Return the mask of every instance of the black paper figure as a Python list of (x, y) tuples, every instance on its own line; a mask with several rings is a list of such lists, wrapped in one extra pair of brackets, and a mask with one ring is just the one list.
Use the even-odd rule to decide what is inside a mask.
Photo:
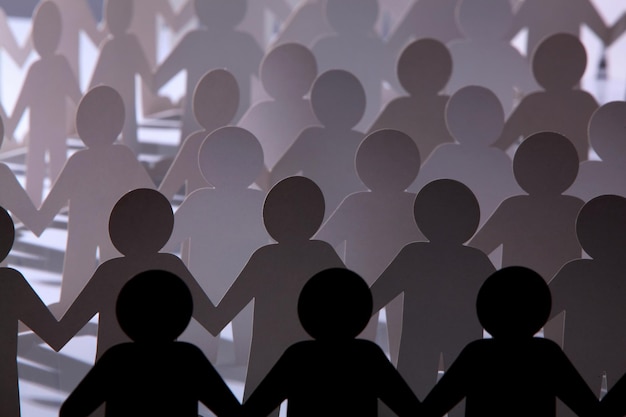
[(200, 79), (207, 71), (219, 68), (227, 69), (235, 76), (241, 92), (237, 120), (249, 108), (251, 97), (251, 81), (253, 75), (257, 75), (263, 52), (255, 39), (250, 35), (234, 29), (244, 17), (247, 9), (247, 0), (193, 0), (196, 14), (202, 26), (187, 33), (155, 72), (155, 88), (160, 88), (181, 71), (186, 70), (187, 75), (185, 100), (183, 104), (183, 111), (181, 133), (181, 141), (198, 128), (191, 110), (193, 90)]
[(299, 342), (288, 348), (244, 405), (244, 414), (248, 416), (266, 416), (284, 400), (288, 400), (287, 417), (319, 416), (377, 416), (377, 400), (381, 399), (399, 416), (420, 416), (419, 400), (385, 356), (382, 350), (372, 342), (355, 338), (366, 326), (372, 311), (372, 297), (366, 283), (356, 274), (346, 269), (328, 269), (313, 276), (302, 289), (298, 303), (298, 314), (303, 327), (316, 340)]
[(264, 151), (266, 167), (271, 170), (305, 128), (320, 124), (312, 111), (310, 100), (304, 96), (308, 94), (317, 75), (317, 63), (311, 51), (302, 45), (290, 43), (278, 46), (271, 50), (261, 62), (260, 77), (264, 90), (271, 96), (270, 100), (261, 101), (250, 108), (240, 121), (238, 125), (253, 133), (260, 141)]
[(114, 144), (124, 125), (124, 105), (121, 97), (112, 87), (100, 86), (89, 91), (80, 101), (76, 117), (76, 129), (87, 148), (78, 151), (70, 157), (39, 210), (39, 229), (33, 230), (38, 236), (64, 206), (69, 205), (67, 231), (67, 243), (64, 261), (61, 297), (59, 303), (60, 313), (64, 312), (74, 300), (96, 268), (97, 262), (102, 262), (118, 255), (110, 240), (107, 225), (112, 208), (121, 197), (130, 190), (141, 187), (154, 188), (152, 181), (133, 153), (126, 145)]
[(112, 346), (129, 341), (128, 337), (115, 319), (115, 301), (124, 285), (134, 276), (142, 272), (153, 269), (165, 270), (180, 277), (190, 290), (193, 298), (193, 317), (207, 328), (210, 323), (209, 318), (214, 306), (181, 260), (173, 254), (159, 252), (169, 239), (174, 225), (174, 216), (168, 200), (156, 190), (138, 189), (125, 194), (117, 203), (111, 212), (109, 230), (112, 243), (123, 256), (111, 259), (100, 265), (60, 321), (60, 329), (58, 333), (58, 343), (63, 346), (85, 325), (97, 314), (99, 315), (96, 358), (98, 359)]
[(244, 398), (248, 398), (283, 353), (292, 344), (309, 338), (297, 319), (297, 299), (303, 286), (310, 277), (325, 269), (345, 266), (331, 246), (324, 242), (311, 239), (321, 224), (324, 216), (324, 199), (321, 191), (315, 183), (304, 177), (289, 177), (272, 188), (265, 201), (263, 215), (267, 232), (278, 243), (264, 246), (255, 252), (223, 298), (211, 316), (214, 323), (212, 333), (217, 334), (254, 299), (253, 336), (245, 385)]
[[(386, 128), (396, 129), (405, 133), (414, 139), (424, 161), (429, 157), (434, 149), (440, 144), (454, 141), (447, 129), (445, 119), (445, 110), (449, 97), (441, 93), (450, 78), (452, 70), (452, 59), (448, 50), (441, 42), (433, 39), (422, 39), (411, 44), (401, 53), (397, 67), (397, 76), (402, 88), (407, 91), (410, 95), (394, 99), (388, 104), (370, 128), (370, 132)], [(420, 0), (416, 4), (423, 4)]]
[(365, 92), (359, 80), (349, 72), (342, 70), (330, 70), (319, 76), (313, 85), (311, 92), (311, 105), (315, 115), (322, 125), (309, 127), (302, 131), (293, 144), (276, 164), (271, 173), (272, 185), (291, 175), (300, 174), (315, 181), (321, 188), (326, 202), (326, 216), (330, 215), (347, 195), (364, 189), (363, 185), (357, 176), (354, 164), (357, 150), (365, 135), (354, 128), (363, 117), (366, 105)]
[[(371, 285), (406, 244), (424, 239), (416, 225), (413, 214), (415, 195), (404, 190), (415, 180), (420, 168), (420, 154), (413, 140), (404, 133), (393, 130), (381, 130), (368, 135), (359, 148), (356, 157), (356, 168), (358, 175), (369, 191), (354, 193), (346, 198), (323, 226), (316, 237), (328, 242), (336, 248), (345, 242), (345, 261), (347, 266), (358, 273)], [(390, 345), (392, 362), (396, 361), (401, 329), (401, 303), (395, 302), (387, 306), (386, 310), (390, 336)], [(377, 316), (375, 316), (363, 336), (373, 340), (375, 336)]]
[[(32, 42), (40, 58), (31, 65), (24, 81), (11, 117), (7, 123), (7, 136), (12, 137), (16, 127), (28, 107), (30, 111), (29, 138), (27, 143), (26, 166), (26, 191), (36, 206), (41, 205), (44, 181), (47, 176), (53, 183), (61, 171), (67, 159), (66, 130), (67, 108), (65, 99), (70, 98), (76, 105), (82, 96), (78, 82), (65, 57), (57, 53), (63, 25), (59, 9), (53, 1), (45, 1), (38, 6), (33, 19)], [(49, 163), (45, 162), (48, 154)]]
[(560, 399), (579, 416), (593, 416), (598, 407), (598, 401), (567, 357), (555, 343), (547, 339), (532, 337), (546, 322), (550, 313), (551, 297), (548, 287), (543, 278), (532, 270), (522, 267), (508, 267), (496, 272), (488, 278), (479, 291), (476, 303), (476, 309), (479, 321), (494, 338), (474, 341), (464, 349), (423, 402), (424, 412), (431, 416), (442, 416), (462, 399), (466, 397), (466, 416), (497, 416), (501, 415), (551, 417), (556, 417), (556, 398)]
[(625, 262), (623, 257), (626, 240), (626, 199), (615, 195), (604, 195), (592, 199), (581, 210), (576, 223), (576, 230), (579, 242), (584, 250), (591, 258), (574, 260), (565, 265), (550, 282), (554, 300), (553, 307), (553, 315), (566, 311), (564, 335), (564, 351), (576, 365), (582, 375), (594, 392), (600, 392), (602, 375), (605, 371), (609, 385), (626, 372), (626, 358), (623, 348), (626, 344), (626, 309), (624, 304), (623, 273)]
[(501, 137), (494, 145), (505, 150), (518, 140), (540, 131), (554, 131), (562, 134), (571, 140), (577, 150), (580, 161), (587, 161), (589, 152), (589, 142), (587, 138), (587, 127), (592, 114), (598, 108), (598, 104), (592, 95), (577, 88), (586, 69), (587, 61), (585, 48), (578, 38), (569, 34), (557, 34), (548, 38), (541, 43), (533, 55), (532, 66), (535, 79), (545, 90), (526, 95), (508, 119)]
[(398, 370), (418, 396), (424, 397), (436, 382), (440, 357), (448, 364), (456, 358), (466, 344), (482, 336), (482, 327), (473, 314), (475, 306), (474, 301), (480, 287), (485, 279), (496, 270), (485, 254), (478, 250), (463, 245), (476, 232), (480, 217), (478, 201), (469, 188), (457, 181), (444, 179), (432, 182), (424, 187), (418, 194), (415, 201), (415, 221), (429, 242), (417, 242), (406, 245), (373, 285), (374, 311), (378, 310), (403, 293), (403, 310), (402, 333), (398, 364)]
[[(0, 271), (0, 413), (3, 417), (20, 417), (20, 407), (17, 354), (18, 346), (18, 320), (22, 322), (56, 350), (60, 348), (55, 342), (55, 336), (57, 329), (57, 321), (20, 272), (12, 268), (2, 267)], [(0, 207), (0, 260), (4, 261), (11, 251), (15, 237), (15, 231), (13, 221), (5, 209)]]
[(87, 417), (102, 404), (105, 404), (105, 416), (138, 415), (171, 415), (190, 417), (198, 417), (198, 402), (202, 402), (218, 416), (238, 416), (240, 404), (213, 366), (196, 346), (175, 340), (183, 331), (191, 319), (194, 310), (193, 297), (181, 279), (169, 272), (158, 270), (151, 270), (139, 274), (127, 282), (120, 291), (115, 308), (117, 319), (121, 328), (133, 342), (120, 344), (109, 349), (99, 360), (62, 405), (59, 417)]
[(626, 103), (621, 100), (603, 105), (593, 114), (589, 123), (588, 133), (591, 146), (602, 161), (588, 160), (581, 163), (579, 174), (576, 181), (568, 191), (586, 201), (599, 195), (608, 194), (614, 194), (626, 197), (626, 178), (623, 173), (626, 161), (626, 132), (623, 121), (626, 120)]
[(482, 215), (481, 224), (488, 218), (503, 200), (520, 192), (513, 176), (511, 159), (505, 152), (491, 146), (501, 135), (504, 124), (504, 114), (501, 103), (491, 91), (483, 87), (469, 86), (461, 89), (451, 97), (446, 108), (446, 121), (449, 132), (457, 142), (444, 144), (438, 147), (424, 165), (417, 180), (409, 189), (416, 192), (426, 184), (436, 179), (447, 178), (459, 181), (467, 185), (477, 197)]
[(122, 132), (122, 142), (128, 146), (138, 155), (140, 151), (140, 144), (137, 137), (137, 127), (135, 83), (136, 75), (140, 75), (144, 82), (149, 86), (153, 86), (152, 70), (149, 63), (136, 35), (129, 31), (134, 11), (133, 0), (105, 0), (105, 13), (106, 25), (110, 33), (109, 37), (102, 43), (98, 60), (91, 81), (92, 87), (102, 84), (115, 88), (122, 96), (125, 108), (125, 123)]
[(572, 143), (562, 135), (552, 132), (539, 132), (524, 140), (516, 152), (513, 162), (513, 170), (517, 182), (527, 194), (514, 196), (503, 201), (469, 244), (489, 254), (502, 244), (502, 266), (523, 265), (540, 272), (542, 276), (549, 280), (569, 260), (580, 258), (582, 251), (576, 238), (575, 225), (577, 215), (584, 203), (579, 198), (563, 194), (575, 180), (578, 170), (578, 160), (576, 150)]
[(285, 21), (275, 39), (273, 45), (275, 46), (287, 43), (298, 43), (311, 48), (319, 38), (330, 35), (334, 32), (325, 16), (325, 11), (327, 0), (303, 0), (293, 9), (290, 15)]

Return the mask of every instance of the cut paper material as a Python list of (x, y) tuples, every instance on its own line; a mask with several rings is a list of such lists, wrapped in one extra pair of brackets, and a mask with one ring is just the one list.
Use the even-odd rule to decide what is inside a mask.
[(27, 40), (23, 45), (19, 45), (11, 28), (8, 22), (7, 15), (4, 9), (4, 4), (0, 8), (0, 46), (14, 61), (19, 67), (23, 67), (31, 51), (32, 47), (30, 40)]
[(334, 32), (325, 16), (325, 11), (327, 0), (303, 0), (298, 3), (283, 24), (273, 43), (273, 47), (286, 43), (298, 43), (310, 48), (315, 44), (316, 40), (324, 36), (330, 35)]
[(288, 401), (287, 415), (309, 416), (318, 415), (343, 415), (376, 416), (379, 398), (399, 416), (414, 416), (420, 413), (419, 401), (406, 383), (385, 356), (382, 350), (372, 342), (355, 338), (367, 324), (372, 310), (372, 298), (366, 283), (357, 275), (351, 271), (339, 269), (330, 269), (321, 272), (312, 277), (303, 288), (298, 300), (298, 314), (303, 327), (316, 340), (297, 343), (288, 348), (244, 405), (244, 415), (264, 417), (284, 401)]
[(66, 100), (71, 99), (76, 105), (82, 96), (78, 82), (66, 58), (57, 52), (63, 26), (59, 9), (53, 1), (45, 1), (40, 4), (35, 11), (31, 36), (34, 48), (40, 56), (29, 68), (10, 119), (7, 123), (7, 136), (13, 137), (15, 129), (26, 110), (29, 109), (29, 129), (26, 159), (26, 191), (36, 206), (42, 204), (44, 181), (46, 177), (53, 183), (61, 171), (67, 159), (66, 129), (67, 111)]
[(253, 38), (257, 40), (264, 49), (266, 48), (275, 35), (274, 32), (286, 18), (290, 15), (293, 2), (288, 0), (266, 0), (260, 1), (248, 0), (248, 8), (245, 17), (238, 27), (243, 30), (251, 34)]
[(240, 404), (218, 373), (198, 348), (190, 344), (175, 341), (190, 320), (194, 308), (192, 296), (182, 280), (175, 275), (165, 271), (153, 270), (139, 274), (127, 282), (120, 291), (115, 308), (118, 324), (133, 342), (120, 344), (108, 350), (99, 360), (62, 405), (59, 417), (87, 417), (102, 404), (106, 404), (106, 415), (142, 414), (193, 417), (198, 416), (198, 405), (200, 401), (219, 416), (235, 416), (239, 412)]

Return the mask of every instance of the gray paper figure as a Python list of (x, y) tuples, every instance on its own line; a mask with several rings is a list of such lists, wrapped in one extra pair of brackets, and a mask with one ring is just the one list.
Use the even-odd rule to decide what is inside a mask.
[(4, 9), (0, 6), (0, 33), (1, 45), (4, 50), (14, 61), (19, 67), (22, 67), (30, 54), (32, 47), (30, 40), (27, 40), (21, 47), (15, 37), (15, 36), (8, 23), (7, 16)]
[(250, 107), (252, 76), (257, 75), (263, 52), (256, 40), (250, 35), (235, 29), (245, 15), (247, 8), (247, 0), (193, 0), (196, 14), (201, 24), (200, 28), (188, 32), (174, 48), (167, 58), (160, 65), (155, 74), (155, 88), (159, 88), (184, 69), (187, 75), (185, 100), (183, 106), (181, 140), (198, 128), (191, 111), (192, 105), (193, 89), (203, 75), (211, 69), (224, 68), (231, 72), (237, 80), (241, 93), (237, 119)]
[[(225, 127), (214, 131), (205, 139), (196, 155), (196, 164), (206, 182), (212, 184), (212, 188), (197, 189), (186, 197), (176, 212), (176, 220), (170, 243), (178, 244), (189, 240), (189, 257), (187, 265), (211, 300), (217, 305), (244, 267), (253, 252), (270, 241), (264, 226), (262, 212), (265, 193), (250, 188), (263, 168), (263, 151), (258, 141), (250, 132), (238, 127)], [(252, 309), (237, 317), (233, 323), (233, 339), (237, 362), (245, 364), (248, 358), (251, 335)], [(200, 347), (213, 362), (217, 359), (217, 339), (209, 339), (205, 331), (192, 323), (182, 337)]]
[(325, 10), (328, 21), (333, 29), (334, 34), (319, 38), (311, 48), (318, 62), (320, 72), (332, 69), (342, 69), (352, 72), (361, 82), (366, 92), (367, 102), (365, 115), (359, 125), (359, 129), (367, 129), (371, 124), (380, 111), (382, 96), (382, 80), (390, 78), (393, 73), (393, 60), (388, 56), (384, 43), (375, 31), (374, 25), (377, 19), (379, 11), (378, 0), (327, 0)]
[(333, 30), (327, 20), (325, 14), (325, 9), (327, 0), (303, 0), (293, 9), (290, 15), (283, 24), (273, 43), (274, 47), (286, 43), (298, 43), (312, 48), (318, 38), (332, 34)]
[(110, 33), (109, 37), (101, 44), (99, 57), (91, 79), (91, 88), (101, 84), (111, 86), (122, 95), (126, 112), (124, 127), (122, 131), (122, 142), (139, 155), (140, 151), (140, 144), (137, 137), (137, 126), (135, 84), (136, 75), (140, 75), (145, 83), (152, 86), (153, 82), (152, 75), (152, 70), (137, 37), (129, 31), (134, 9), (133, 0), (105, 0), (105, 15), (106, 25)]
[(409, 188), (416, 191), (432, 180), (443, 178), (455, 179), (467, 185), (477, 197), (481, 208), (481, 225), (488, 218), (503, 200), (521, 191), (513, 179), (512, 161), (505, 152), (492, 146), (500, 136), (504, 125), (504, 114), (501, 103), (491, 91), (483, 87), (469, 86), (461, 89), (451, 97), (446, 108), (446, 120), (449, 132), (457, 142), (440, 145), (425, 163), (416, 182)]
[(448, 85), (448, 92), (453, 93), (464, 86), (473, 85), (479, 85), (489, 88), (498, 96), (507, 115), (511, 113), (520, 93), (525, 94), (539, 89), (533, 79), (528, 61), (511, 45), (506, 37), (512, 23), (513, 17), (510, 2), (502, 0), (461, 0), (457, 12), (458, 24), (466, 39), (454, 41), (448, 44), (454, 63), (452, 77)]
[(26, 191), (36, 206), (41, 204), (45, 177), (53, 183), (62, 169), (67, 159), (66, 129), (67, 111), (66, 100), (71, 99), (76, 105), (82, 96), (77, 79), (65, 57), (57, 53), (63, 25), (58, 7), (51, 1), (45, 1), (38, 6), (33, 19), (32, 40), (34, 48), (40, 56), (29, 68), (10, 119), (7, 123), (8, 136), (12, 137), (15, 129), (27, 108), (30, 109), (29, 130), (26, 159)]
[(321, 225), (324, 215), (324, 201), (322, 192), (316, 184), (304, 177), (290, 177), (275, 185), (266, 198), (263, 210), (264, 222), (268, 233), (278, 243), (264, 246), (253, 253), (246, 265), (218, 305), (213, 317), (214, 323), (213, 334), (219, 332), (254, 299), (253, 336), (245, 384), (244, 399), (248, 398), (290, 344), (310, 338), (298, 322), (297, 303), (301, 289), (312, 276), (325, 269), (345, 266), (334, 249), (325, 242), (311, 239)]
[[(345, 198), (318, 233), (317, 238), (328, 242), (335, 247), (345, 243), (345, 262), (348, 267), (361, 275), (370, 286), (375, 281), (403, 247), (410, 242), (423, 240), (423, 235), (416, 226), (413, 213), (415, 194), (405, 191), (415, 179), (420, 169), (420, 154), (413, 140), (402, 132), (388, 129), (375, 132), (366, 137), (358, 149), (356, 157), (356, 169), (359, 177), (369, 191), (354, 193)], [(401, 304), (397, 301), (386, 307), (387, 321), (390, 333), (390, 345), (392, 362), (396, 361), (400, 335), (402, 311)], [(377, 318), (375, 315), (364, 336), (373, 340), (375, 336)]]
[(421, 39), (408, 45), (399, 57), (397, 68), (397, 77), (402, 87), (410, 95), (394, 99), (386, 106), (370, 128), (370, 132), (386, 128), (399, 130), (407, 134), (414, 139), (424, 161), (428, 159), (432, 152), (438, 145), (454, 141), (448, 131), (445, 121), (445, 108), (448, 102), (449, 96), (441, 93), (444, 89), (450, 78), (452, 71), (452, 59), (448, 50), (440, 41), (433, 39)]
[(507, 120), (502, 136), (493, 146), (506, 150), (518, 140), (540, 131), (556, 131), (570, 139), (577, 149), (580, 161), (587, 161), (589, 152), (589, 143), (587, 137), (587, 127), (592, 114), (598, 107), (598, 103), (592, 95), (577, 88), (586, 69), (587, 59), (585, 48), (578, 38), (570, 34), (556, 34), (544, 40), (533, 54), (532, 65), (535, 78), (544, 90), (526, 95)]
[(254, 133), (263, 146), (266, 167), (271, 170), (304, 129), (319, 123), (313, 112), (309, 99), (305, 97), (309, 92), (317, 74), (317, 64), (315, 58), (309, 49), (299, 44), (290, 43), (278, 46), (271, 50), (262, 61), (260, 69), (260, 78), (266, 92), (270, 95), (271, 99), (257, 103), (245, 113), (238, 125)]
[(624, 301), (623, 273), (625, 264), (624, 259), (624, 250), (626, 243), (626, 198), (613, 195), (603, 195), (590, 200), (580, 211), (576, 224), (576, 231), (581, 247), (592, 259), (578, 259), (567, 263), (549, 283), (553, 296), (553, 316), (565, 310), (564, 351), (577, 367), (585, 380), (594, 392), (600, 392), (603, 372), (606, 373), (609, 389), (626, 371), (626, 362), (623, 349), (626, 344), (626, 311)]
[(128, 147), (121, 144), (113, 144), (124, 126), (124, 105), (121, 97), (112, 87), (100, 86), (89, 91), (80, 101), (76, 117), (76, 129), (87, 148), (76, 152), (70, 157), (39, 210), (39, 219), (40, 227), (35, 234), (40, 234), (62, 208), (69, 204), (67, 232), (67, 243), (63, 268), (63, 276), (59, 311), (64, 312), (74, 300), (94, 271), (98, 260), (102, 262), (112, 257), (117, 256), (117, 252), (111, 243), (107, 226), (111, 210), (120, 197), (130, 190), (142, 187), (153, 188), (154, 185), (142, 166)]
[(300, 174), (315, 181), (321, 188), (326, 202), (326, 218), (330, 215), (347, 195), (364, 189), (356, 173), (354, 162), (357, 150), (365, 135), (354, 129), (363, 116), (366, 103), (363, 87), (355, 76), (345, 70), (330, 70), (319, 76), (313, 85), (311, 92), (311, 104), (315, 115), (322, 125), (306, 128), (276, 164), (271, 172), (272, 184), (291, 175)]
[[(416, 223), (429, 241), (411, 243), (404, 247), (371, 287), (375, 312), (403, 293), (403, 306), (402, 335), (397, 369), (419, 398), (424, 398), (436, 381), (440, 356), (447, 363), (451, 363), (458, 355), (466, 344), (482, 337), (482, 327), (474, 315), (475, 301), (479, 289), (487, 277), (495, 272), (495, 268), (483, 252), (463, 244), (471, 238), (478, 228), (480, 213), (478, 202), (470, 189), (457, 181), (444, 179), (432, 182), (424, 187), (417, 195), (414, 210)], [(463, 414), (458, 408), (456, 414)]]
[[(57, 321), (21, 273), (13, 268), (1, 267), (0, 272), (0, 387), (0, 414), (4, 417), (20, 417), (20, 407), (17, 354), (18, 348), (18, 321), (22, 322), (49, 344), (57, 350), (61, 347), (55, 344), (54, 337), (57, 331)], [(15, 234), (14, 224), (9, 214), (4, 209), (0, 207), (0, 259), (4, 261), (11, 250), (14, 242)]]
[(600, 161), (592, 160), (584, 161), (580, 166), (580, 170), (576, 181), (569, 190), (571, 194), (575, 195), (586, 201), (601, 194), (614, 194), (626, 197), (626, 178), (625, 174), (626, 160), (626, 130), (624, 126), (624, 120), (626, 120), (626, 103), (621, 101), (607, 103), (595, 111), (589, 123), (589, 140), (593, 149), (600, 158)]
[(209, 186), (199, 169), (198, 162), (198, 156), (201, 145), (209, 134), (215, 130), (231, 123), (235, 117), (239, 104), (239, 88), (237, 82), (231, 73), (223, 69), (216, 69), (205, 74), (198, 83), (193, 94), (193, 112), (198, 123), (203, 129), (191, 134), (186, 138), (169, 168), (159, 187), (159, 191), (171, 200), (181, 187), (185, 187), (184, 195), (188, 195), (195, 190)]
[(524, 140), (516, 152), (513, 162), (513, 169), (517, 182), (527, 194), (514, 196), (505, 200), (489, 218), (469, 244), (489, 254), (502, 245), (502, 267), (515, 265), (526, 266), (538, 272), (548, 280), (568, 261), (579, 258), (582, 252), (575, 233), (575, 224), (578, 213), (584, 203), (578, 198), (564, 193), (574, 181), (578, 172), (578, 159), (576, 149), (568, 139), (558, 133), (550, 132), (539, 132)]

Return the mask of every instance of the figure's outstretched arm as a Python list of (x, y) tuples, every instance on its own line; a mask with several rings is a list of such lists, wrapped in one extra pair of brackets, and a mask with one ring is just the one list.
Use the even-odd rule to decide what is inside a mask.
[(83, 0), (73, 2), (73, 7), (79, 9), (74, 13), (80, 14), (82, 17), (80, 21), (82, 25), (80, 28), (96, 46), (100, 46), (101, 42), (108, 36), (107, 30), (104, 24), (100, 25), (96, 20), (86, 1)]
[(72, 190), (76, 188), (75, 183), (80, 180), (81, 176), (74, 169), (75, 164), (73, 163), (74, 159), (77, 155), (70, 158), (57, 178), (45, 200), (39, 209), (36, 227), (30, 229), (38, 236), (41, 235), (47, 226), (52, 222), (54, 218), (69, 202)]
[(388, 304), (400, 294), (404, 291), (403, 284), (407, 272), (405, 268), (407, 264), (411, 265), (410, 258), (410, 252), (405, 246), (401, 251), (374, 283), (371, 287), (373, 302), (373, 313), (377, 312)]
[(503, 242), (502, 236), (505, 231), (506, 222), (504, 220), (504, 211), (502, 205), (496, 209), (496, 210), (477, 233), (470, 241), (467, 245), (476, 248), (488, 255), (498, 248)]
[(190, 56), (194, 56), (194, 52), (190, 50), (188, 38), (189, 34), (187, 34), (174, 48), (168, 57), (159, 65), (154, 74), (154, 79), (152, 87), (156, 90), (160, 89), (164, 85), (181, 71), (185, 69)]
[(236, 417), (241, 416), (241, 405), (230, 389), (220, 375), (206, 358), (199, 351), (199, 360), (197, 374), (201, 377), (196, 379), (203, 382), (202, 387), (198, 387), (198, 391), (200, 395), (199, 400), (217, 416), (232, 417)]
[(526, 115), (526, 106), (523, 100), (515, 109), (505, 123), (502, 133), (496, 142), (491, 145), (504, 151), (505, 151), (509, 148), (521, 137), (525, 135), (524, 129), (527, 123), (525, 123)]
[(34, 232), (39, 229), (39, 216), (37, 209), (9, 166), (0, 163), (0, 205), (11, 212), (17, 218), (30, 230)]
[(0, 37), (2, 44), (2, 46), (20, 68), (22, 67), (27, 59), (32, 49), (32, 44), (30, 35), (23, 46), (19, 45), (13, 33), (8, 24), (7, 17), (3, 9), (0, 7)]
[(555, 381), (556, 396), (576, 414), (580, 417), (595, 417), (599, 415), (600, 405), (598, 400), (582, 377), (567, 357), (555, 342), (550, 342), (553, 350), (553, 359), (548, 362), (555, 365), (554, 373)]
[(423, 415), (421, 412), (422, 407), (420, 401), (400, 374), (392, 364), (386, 357), (381, 350), (375, 359), (377, 363), (377, 376), (376, 381), (380, 384), (378, 388), (379, 397), (398, 417), (413, 417)]
[(580, 6), (583, 10), (582, 12), (584, 17), (585, 17), (583, 23), (587, 26), (601, 39), (605, 46), (611, 45), (612, 39), (612, 28), (608, 27), (608, 26), (594, 5), (591, 0), (584, 0)]
[(613, 25), (610, 30), (610, 37), (609, 44), (611, 44), (621, 37), (626, 31), (626, 13), (624, 13)]
[(264, 417), (270, 414), (273, 410), (277, 409), (284, 400), (288, 399), (288, 382), (293, 380), (292, 374), (297, 371), (293, 368), (304, 358), (299, 358), (294, 354), (294, 347), (288, 348), (245, 402), (243, 405), (243, 414), (247, 417)]
[(178, 32), (186, 25), (195, 17), (194, 2), (193, 0), (187, 0), (181, 9), (176, 13), (168, 24), (174, 31)]
[(12, 113), (11, 116), (6, 119), (5, 128), (5, 133), (6, 137), (13, 138), (16, 129), (26, 110), (34, 100), (37, 100), (38, 92), (34, 90), (36, 84), (33, 73), (33, 68), (31, 67), (28, 71), (23, 83)]

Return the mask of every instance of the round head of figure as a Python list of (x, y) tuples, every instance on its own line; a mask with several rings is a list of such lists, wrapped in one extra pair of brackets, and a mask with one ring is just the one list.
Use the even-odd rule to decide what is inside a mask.
[(272, 49), (264, 58), (260, 67), (260, 79), (265, 90), (269, 95), (275, 99), (300, 99), (308, 93), (317, 75), (317, 63), (314, 55), (308, 48), (300, 44), (294, 43), (286, 43), (278, 46)]
[(480, 219), (480, 209), (478, 201), (470, 189), (458, 181), (447, 179), (440, 179), (432, 182), (423, 187), (415, 198), (414, 213), (418, 227), (430, 242), (436, 242), (452, 244), (462, 244), (468, 241), (475, 233), (478, 227)]
[(215, 69), (205, 74), (200, 80), (194, 89), (193, 98), (193, 112), (196, 120), (208, 133), (220, 127), (230, 124), (234, 119), (239, 107), (240, 97), (240, 92), (238, 84), (234, 76), (228, 71), (224, 69)]
[(578, 239), (585, 252), (595, 260), (619, 261), (624, 262), (626, 243), (626, 198), (615, 195), (602, 195), (591, 200), (584, 205), (577, 218), (576, 229)]
[(516, 340), (532, 338), (545, 324), (549, 317), (552, 303), (550, 290), (544, 279), (533, 270), (518, 266), (504, 268), (492, 274), (483, 284), (478, 294), (476, 304), (478, 319), (485, 330), (498, 340)]
[(366, 104), (365, 90), (359, 80), (350, 72), (343, 70), (330, 70), (320, 75), (314, 82), (311, 92), (311, 105), (314, 113), (321, 124), (327, 127), (352, 128), (361, 120), (365, 112)]
[(45, 1), (38, 6), (34, 14), (32, 26), (32, 40), (34, 48), (41, 57), (51, 56), (55, 53), (60, 43), (62, 31), (62, 17), (57, 5), (51, 1)]
[(88, 148), (93, 148), (107, 146), (113, 144), (122, 131), (125, 119), (125, 113), (124, 104), (122, 98), (118, 92), (109, 86), (96, 86), (84, 95), (79, 104), (76, 115), (76, 127), (78, 135)]
[(125, 256), (140, 256), (144, 254), (152, 254), (156, 253), (165, 246), (171, 235), (174, 224), (174, 215), (169, 200), (157, 191), (150, 189), (136, 189), (125, 194), (115, 205), (111, 212), (109, 222), (109, 232), (111, 241), (117, 250)]
[(368, 323), (372, 314), (373, 302), (371, 292), (368, 286), (360, 276), (347, 269), (334, 268), (322, 271), (313, 276), (304, 286), (298, 299), (298, 315), (303, 328), (315, 339), (321, 341), (344, 341), (353, 339), (361, 333)]
[(374, 30), (374, 26), (378, 18), (379, 10), (378, 0), (327, 0), (325, 12), (327, 20), (334, 31), (340, 34), (344, 33), (355, 34), (365, 34)]
[(594, 150), (604, 162), (608, 162), (621, 163), (626, 160), (626, 102), (620, 101), (608, 103), (602, 106), (595, 111), (590, 120), (588, 134), (590, 142)]
[(426, 94), (430, 95), (435, 94), (443, 90), (449, 81), (452, 73), (452, 58), (448, 49), (440, 40), (425, 38), (413, 42), (406, 47), (400, 56), (397, 67), (397, 73), (398, 79), (403, 88), (412, 96), (417, 96), (421, 94)]
[(169, 272), (161, 270), (149, 270), (136, 275), (124, 285), (119, 294), (116, 304), (116, 316), (121, 328), (133, 342), (155, 344), (172, 342), (182, 334), (190, 321), (193, 311), (193, 300), (190, 292), (185, 283), (177, 276)]
[(261, 172), (264, 162), (263, 150), (257, 138), (250, 132), (240, 127), (228, 126), (214, 131), (205, 139), (200, 148), (199, 155), (199, 168), (206, 181), (216, 187), (247, 188), (257, 179)]
[(504, 41), (513, 23), (513, 12), (509, 1), (477, 0), (461, 0), (456, 10), (457, 25), (466, 38), (474, 40), (500, 40)]
[(459, 90), (449, 99), (446, 109), (446, 122), (449, 132), (460, 144), (468, 146), (486, 147), (492, 145), (501, 135), (504, 127), (505, 117), (504, 111), (500, 101), (492, 91), (484, 87), (478, 86), (467, 86)]
[(419, 151), (414, 141), (405, 133), (391, 129), (383, 129), (372, 133), (365, 138), (359, 147), (356, 157), (356, 168), (359, 178), (371, 191), (385, 193), (401, 192), (407, 189), (417, 177), (421, 162)]
[(311, 179), (296, 176), (287, 178), (279, 182), (271, 189), (266, 198), (263, 210), (264, 223), (269, 234), (274, 240), (280, 243), (300, 242), (308, 240), (317, 232), (323, 221), (325, 210), (325, 200), (321, 190)]
[(196, 15), (203, 26), (212, 30), (231, 30), (237, 26), (245, 17), (247, 9), (247, 0), (194, 0), (194, 4)]
[(580, 81), (584, 74), (587, 64), (587, 57), (585, 48), (579, 39), (572, 34), (560, 33), (549, 37), (542, 41), (533, 54), (532, 63), (533, 74), (538, 83), (546, 90), (569, 90), (576, 86)]
[(563, 135), (553, 132), (540, 132), (532, 135), (523, 141), (515, 153), (513, 163), (513, 170), (516, 180), (523, 190), (530, 195), (560, 195), (572, 185), (578, 175), (579, 163), (577, 151), (572, 143)]
[(0, 236), (3, 236), (0, 240), (0, 261), (4, 261), (9, 254), (13, 246), (15, 238), (15, 230), (14, 223), (10, 215), (4, 208), (0, 207)]
[(105, 17), (106, 25), (109, 31), (114, 36), (124, 35), (129, 29), (132, 22), (134, 9), (134, 4), (132, 0), (107, 0), (105, 8)]

